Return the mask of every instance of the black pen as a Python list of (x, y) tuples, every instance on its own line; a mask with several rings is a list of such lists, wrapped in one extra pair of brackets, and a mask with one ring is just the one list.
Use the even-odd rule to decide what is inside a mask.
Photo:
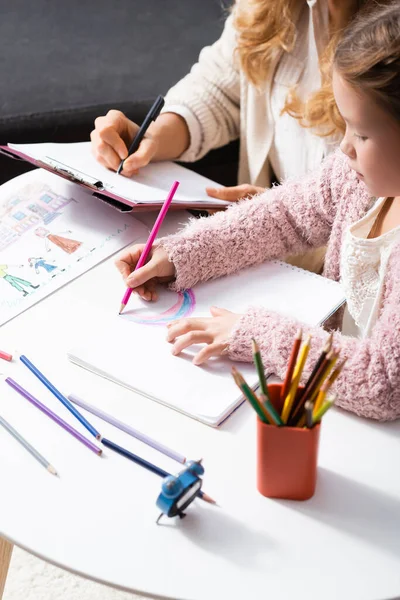
[[(150, 109), (138, 131), (131, 144), (128, 150), (128, 154), (127, 158), (133, 154), (138, 148), (150, 125), (152, 121), (155, 121), (164, 105), (164, 98), (160, 95), (159, 95)], [(124, 163), (126, 159), (123, 159), (118, 167), (117, 174), (120, 174), (123, 168)]]

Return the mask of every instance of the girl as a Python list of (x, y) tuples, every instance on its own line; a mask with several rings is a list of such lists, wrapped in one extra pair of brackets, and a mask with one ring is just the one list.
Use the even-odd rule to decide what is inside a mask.
[[(214, 216), (192, 222), (180, 233), (161, 239), (153, 250), (149, 262), (136, 272), (132, 272), (144, 246), (134, 246), (120, 255), (117, 265), (128, 284), (146, 300), (156, 299), (155, 282), (175, 279), (173, 286), (177, 290), (194, 286), (197, 282), (227, 274), (250, 265), (327, 244), (324, 275), (335, 280), (341, 280), (347, 295), (349, 313), (357, 330), (357, 338), (336, 331), (334, 338), (347, 364), (336, 384), (337, 404), (360, 415), (383, 420), (400, 417), (400, 35), (400, 11), (398, 1), (361, 15), (345, 31), (335, 51), (333, 74), (333, 87), (337, 106), (347, 127), (340, 149), (327, 158), (318, 171), (302, 179), (288, 182)], [(212, 356), (226, 352), (232, 360), (252, 361), (251, 338), (258, 339), (267, 369), (284, 378), (293, 340), (300, 323), (262, 308), (251, 307), (241, 316), (218, 308), (211, 308), (212, 318), (179, 320), (169, 326), (168, 335), (175, 355), (193, 343), (206, 344), (196, 356), (193, 362), (200, 364)], [(307, 379), (328, 334), (322, 329), (302, 325), (304, 334), (312, 333), (313, 343), (303, 376)]]

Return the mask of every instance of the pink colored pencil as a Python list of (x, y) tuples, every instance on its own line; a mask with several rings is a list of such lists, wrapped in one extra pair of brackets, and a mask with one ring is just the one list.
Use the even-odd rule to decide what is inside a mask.
[[(179, 183), (178, 181), (175, 181), (171, 188), (169, 193), (164, 203), (161, 208), (157, 218), (147, 241), (142, 253), (134, 270), (135, 271), (143, 266), (151, 249), (156, 236), (163, 221), (167, 213), (169, 207), (172, 201)], [(132, 288), (127, 288), (121, 303), (119, 314), (121, 314), (128, 302), (132, 292)]]
[(0, 350), (0, 358), (3, 359), (7, 361), (11, 361), (13, 357), (12, 356), (11, 354), (5, 352)]

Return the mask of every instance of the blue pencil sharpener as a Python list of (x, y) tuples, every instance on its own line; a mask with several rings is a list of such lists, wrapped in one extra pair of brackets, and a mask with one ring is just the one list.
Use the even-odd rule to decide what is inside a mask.
[(184, 510), (188, 507), (199, 494), (203, 483), (201, 477), (205, 472), (200, 460), (196, 461), (187, 461), (186, 468), (176, 475), (169, 475), (163, 481), (161, 488), (161, 492), (158, 497), (156, 503), (157, 507), (162, 511), (157, 520), (158, 524), (163, 515), (170, 517), (178, 516), (182, 519), (185, 515)]

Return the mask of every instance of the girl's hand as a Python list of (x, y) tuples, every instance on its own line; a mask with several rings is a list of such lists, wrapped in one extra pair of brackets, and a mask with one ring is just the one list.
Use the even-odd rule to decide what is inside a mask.
[(213, 188), (207, 187), (206, 191), (208, 195), (213, 198), (227, 201), (234, 202), (238, 201), (246, 197), (250, 197), (265, 191), (265, 188), (255, 186), (248, 184), (244, 184), (236, 186), (230, 187)]
[(198, 352), (193, 360), (193, 364), (198, 365), (203, 363), (213, 356), (219, 356), (227, 352), (227, 342), (235, 325), (242, 316), (227, 310), (215, 307), (211, 307), (210, 311), (213, 317), (209, 318), (186, 318), (175, 321), (168, 325), (167, 341), (174, 344), (172, 351), (173, 355), (178, 355), (184, 349), (194, 344), (204, 343), (208, 344)]
[(137, 124), (127, 118), (122, 112), (115, 110), (110, 110), (106, 115), (96, 118), (95, 123), (95, 128), (90, 135), (92, 152), (95, 158), (104, 166), (116, 172), (122, 159), (126, 159), (121, 174), (126, 177), (130, 177), (138, 172), (140, 168), (146, 166), (152, 159), (157, 149), (158, 145), (156, 141), (147, 133), (136, 152), (128, 158), (128, 148), (135, 136), (139, 128)]
[(122, 275), (127, 286), (132, 288), (142, 299), (149, 301), (155, 301), (158, 297), (156, 290), (156, 283), (165, 283), (173, 280), (175, 276), (175, 268), (172, 262), (168, 261), (168, 256), (165, 250), (161, 247), (153, 246), (149, 254), (146, 264), (136, 271), (134, 270), (145, 246), (144, 244), (136, 244), (121, 252), (118, 256), (115, 262), (117, 268)]

